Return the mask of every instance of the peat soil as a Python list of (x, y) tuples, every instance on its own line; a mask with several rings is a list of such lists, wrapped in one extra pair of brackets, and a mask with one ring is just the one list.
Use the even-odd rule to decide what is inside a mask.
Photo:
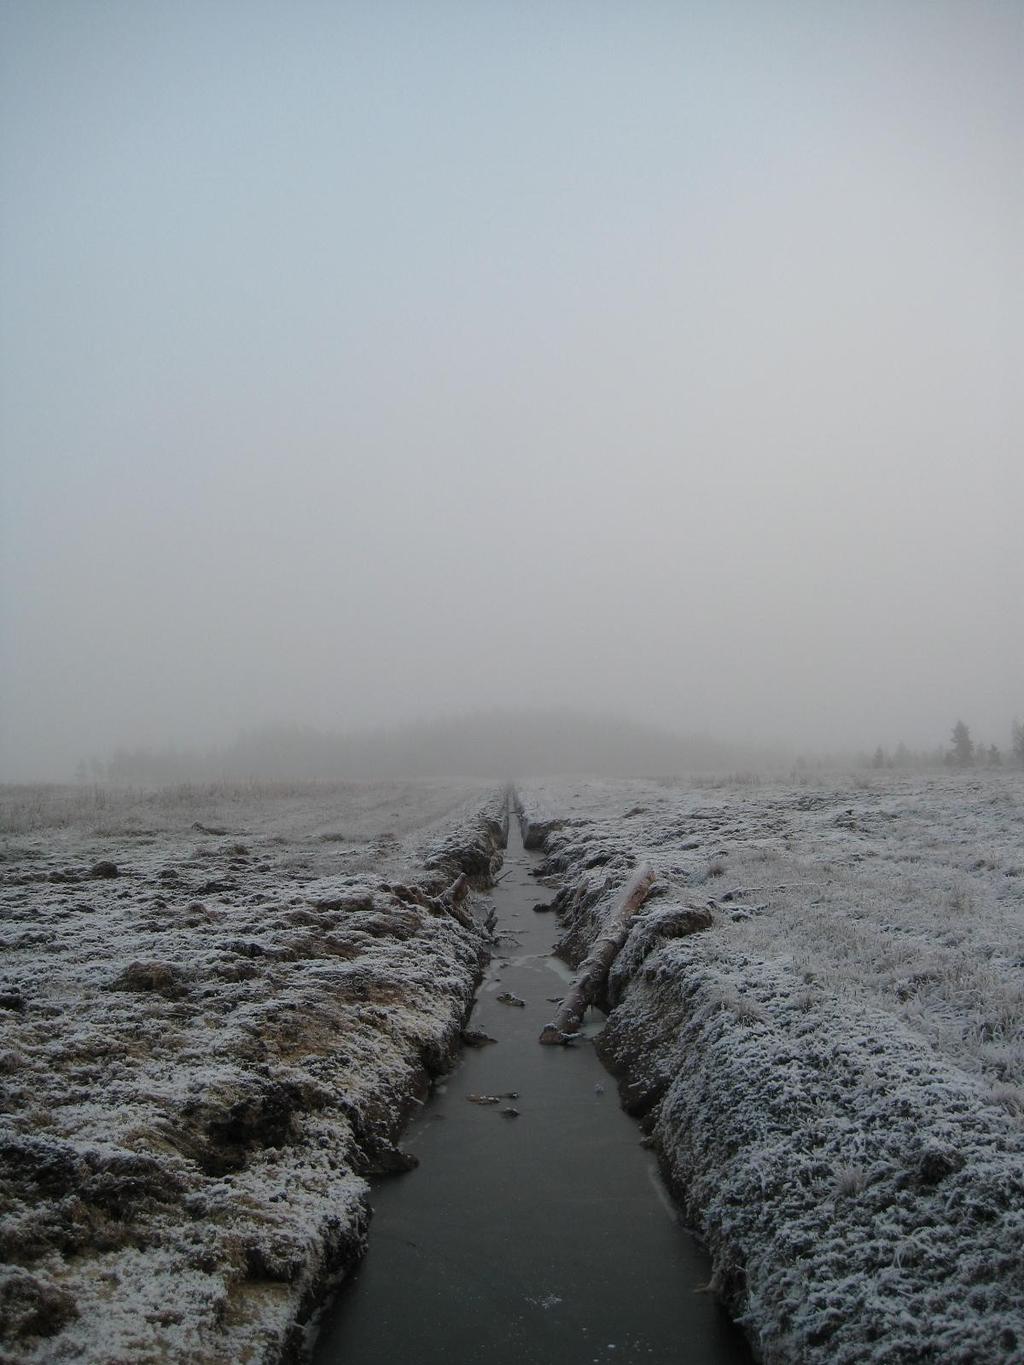
[(710, 1277), (710, 1264), (665, 1191), (638, 1125), (619, 1108), (614, 1082), (600, 1063), (590, 1040), (603, 1018), (591, 1011), (582, 1041), (569, 1048), (540, 1047), (537, 1040), (571, 974), (551, 952), (557, 928), (553, 914), (534, 911), (552, 896), (531, 874), (539, 860), (524, 850), (513, 820), (502, 878), (491, 893), (497, 914), (498, 945), (468, 1025), (497, 1041), (464, 1052), (406, 1131), (404, 1146), (421, 1160), (417, 1170), (375, 1184), (369, 1252), (322, 1321), (314, 1352), (314, 1365), (441, 1365), (591, 1365), (595, 1362), (643, 1362), (647, 1365), (739, 1365), (752, 1360), (747, 1345), (712, 1294), (698, 1292)]

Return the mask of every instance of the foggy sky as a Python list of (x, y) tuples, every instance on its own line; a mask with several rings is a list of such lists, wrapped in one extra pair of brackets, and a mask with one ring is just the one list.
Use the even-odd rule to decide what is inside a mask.
[(1004, 747), (1011, 717), (1024, 714), (1022, 323), (1024, 5), (967, 0), (650, 3), (261, 3), (257, 0), (6, 0), (0, 11), (0, 603), (3, 777), (58, 777), (118, 744), (221, 743), (242, 726), (288, 720), (343, 729), (494, 706), (580, 706), (697, 732), (810, 746), (943, 743), (957, 715)]

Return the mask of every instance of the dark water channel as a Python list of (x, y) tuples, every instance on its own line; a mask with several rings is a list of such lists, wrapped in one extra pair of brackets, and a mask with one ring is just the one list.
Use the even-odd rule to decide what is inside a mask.
[[(577, 1365), (643, 1362), (647, 1365), (720, 1365), (751, 1361), (744, 1341), (711, 1296), (694, 1291), (709, 1279), (709, 1262), (679, 1222), (636, 1125), (619, 1107), (614, 1084), (587, 1041), (569, 1049), (538, 1046), (537, 1039), (569, 977), (567, 968), (549, 954), (558, 929), (553, 916), (531, 909), (553, 895), (528, 875), (534, 863), (513, 820), (502, 880), (492, 891), (501, 937), (469, 1025), (500, 1040), (478, 1051), (468, 1049), (404, 1136), (402, 1146), (421, 1158), (418, 1170), (375, 1184), (369, 1253), (324, 1320), (314, 1357), (316, 1365)], [(489, 1108), (467, 1101), (467, 1094), (504, 1094), (519, 1093)], [(525, 1009), (498, 1002), (503, 991), (523, 998)]]

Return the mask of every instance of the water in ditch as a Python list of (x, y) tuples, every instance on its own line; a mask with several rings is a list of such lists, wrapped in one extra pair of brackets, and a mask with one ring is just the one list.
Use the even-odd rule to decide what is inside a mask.
[[(403, 1136), (402, 1145), (421, 1159), (418, 1170), (375, 1184), (369, 1252), (323, 1321), (313, 1358), (317, 1365), (633, 1365), (734, 1365), (752, 1360), (743, 1338), (710, 1295), (697, 1292), (710, 1276), (707, 1258), (679, 1222), (637, 1125), (619, 1107), (614, 1084), (587, 1041), (567, 1049), (538, 1046), (537, 1037), (563, 991), (570, 972), (550, 952), (557, 930), (553, 915), (532, 910), (553, 895), (530, 876), (535, 859), (524, 850), (513, 820), (502, 878), (491, 894), (498, 914), (499, 944), (469, 1024), (499, 1040), (479, 1050), (467, 1049)], [(470, 1095), (501, 1095), (497, 1105), (474, 1104)], [(506, 992), (526, 1002), (522, 1007), (499, 1001)]]

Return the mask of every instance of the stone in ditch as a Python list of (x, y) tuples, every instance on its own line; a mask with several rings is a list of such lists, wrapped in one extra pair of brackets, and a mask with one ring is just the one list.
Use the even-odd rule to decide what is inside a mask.
[(553, 909), (553, 905), (549, 903), (536, 903), (533, 907), (533, 911), (536, 913), (542, 913), (549, 912)]
[(93, 878), (116, 878), (120, 874), (117, 865), (111, 861), (105, 860), (101, 860), (92, 866), (89, 875)]
[(525, 1007), (525, 1001), (517, 996), (510, 992), (506, 991), (497, 996), (498, 1001), (507, 1005), (519, 1007)]
[(520, 1111), (513, 1106), (508, 1106), (501, 1110), (502, 1114), (509, 1117), (517, 1117), (520, 1115)]
[(467, 1101), (478, 1105), (487, 1106), (498, 1105), (501, 1101), (501, 1096), (471, 1093), (466, 1096)]
[(464, 1030), (461, 1035), (461, 1039), (464, 1045), (475, 1048), (480, 1048), (490, 1044), (496, 1044), (497, 1040), (484, 1032), (479, 1030)]
[(396, 1146), (386, 1144), (381, 1147), (371, 1160), (370, 1173), (379, 1175), (398, 1174), (412, 1170), (419, 1166), (419, 1158), (413, 1154), (402, 1150)]

